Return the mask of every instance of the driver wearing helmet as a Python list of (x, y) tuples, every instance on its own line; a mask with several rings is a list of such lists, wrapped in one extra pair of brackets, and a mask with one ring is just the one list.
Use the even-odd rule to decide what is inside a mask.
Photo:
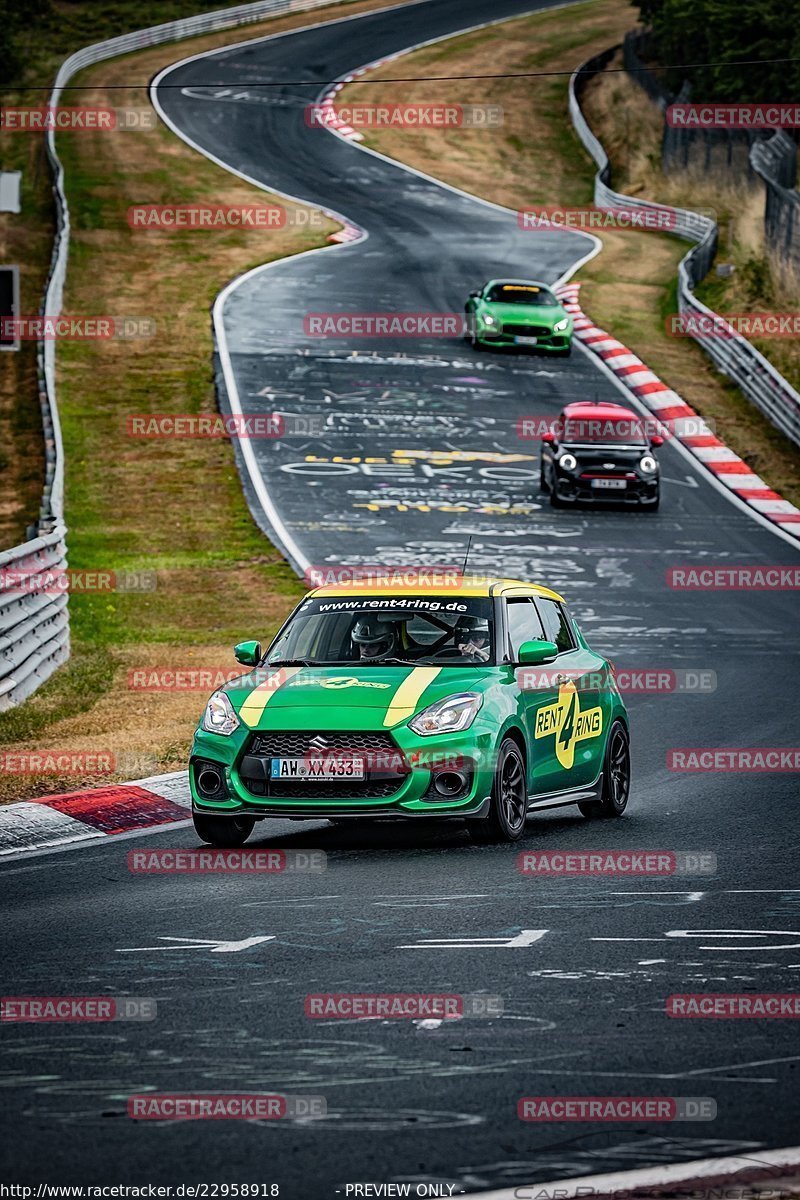
[(351, 631), (351, 641), (360, 659), (380, 659), (397, 655), (400, 650), (400, 640), (398, 623), (386, 620), (373, 615), (367, 615), (358, 618)]
[(470, 656), (481, 661), (488, 661), (490, 654), (488, 622), (475, 617), (463, 617), (458, 620), (454, 633), (454, 640), (458, 650), (463, 656)]

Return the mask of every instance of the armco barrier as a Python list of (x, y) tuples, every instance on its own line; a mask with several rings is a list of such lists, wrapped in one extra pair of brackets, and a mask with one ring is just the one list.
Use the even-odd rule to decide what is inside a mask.
[[(717, 224), (710, 218), (686, 209), (672, 208), (616, 192), (609, 186), (610, 172), (609, 160), (601, 144), (592, 132), (581, 110), (579, 96), (588, 78), (604, 68), (620, 47), (614, 46), (588, 60), (571, 76), (569, 88), (569, 106), (572, 122), (582, 143), (598, 167), (595, 177), (594, 202), (599, 207), (625, 207), (644, 208), (674, 213), (674, 222), (669, 232), (696, 243), (678, 265), (678, 312), (693, 314), (714, 320), (717, 316), (695, 297), (693, 289), (708, 272), (715, 254), (718, 234)], [(800, 395), (763, 355), (744, 338), (732, 330), (728, 337), (701, 337), (695, 338), (721, 371), (734, 381), (752, 403), (795, 444), (800, 445)]]
[[(39, 393), (43, 420), (46, 471), (38, 527), (39, 537), (0, 554), (0, 713), (29, 697), (69, 656), (69, 620), (66, 594), (32, 584), (18, 588), (20, 573), (38, 574), (44, 570), (58, 575), (66, 568), (66, 532), (63, 507), (64, 461), (55, 384), (55, 340), (47, 340), (38, 346)], [(324, 7), (336, 0), (260, 0), (155, 26), (90, 45), (69, 56), (59, 68), (48, 104), (58, 106), (63, 89), (80, 70), (108, 59), (140, 49), (252, 23), (270, 17)], [(52, 173), (56, 218), (56, 229), (49, 277), (40, 312), (53, 316), (61, 312), (69, 246), (70, 222), (64, 187), (64, 171), (56, 150), (54, 130), (47, 131), (45, 145)], [(14, 586), (6, 586), (1, 573), (13, 572)]]

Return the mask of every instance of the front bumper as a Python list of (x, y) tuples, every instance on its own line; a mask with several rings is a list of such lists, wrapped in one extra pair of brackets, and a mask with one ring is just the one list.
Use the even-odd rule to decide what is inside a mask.
[(633, 478), (629, 477), (625, 480), (626, 488), (610, 489), (595, 487), (590, 479), (582, 478), (578, 475), (557, 475), (555, 482), (555, 492), (558, 499), (565, 502), (607, 503), (627, 505), (635, 505), (653, 503), (659, 496), (659, 478), (645, 479), (637, 476)]
[[(376, 778), (368, 767), (368, 785), (355, 784), (350, 794), (342, 781), (275, 784), (269, 779), (269, 756), (258, 752), (257, 740), (291, 735), (295, 746), (298, 737), (324, 735), (336, 744), (337, 734), (326, 729), (249, 731), (240, 727), (230, 738), (197, 730), (188, 766), (193, 811), (198, 813), (280, 817), (302, 819), (317, 817), (352, 817), (395, 818), (427, 816), (473, 817), (485, 815), (494, 777), (494, 731), (475, 727), (476, 723), (466, 733), (422, 738), (405, 725), (380, 732), (392, 741), (401, 770), (395, 769)], [(435, 788), (436, 777), (449, 770), (462, 772), (465, 785), (454, 795), (440, 795)], [(221, 786), (211, 794), (197, 782), (207, 766), (216, 768)], [(341, 742), (349, 735), (376, 735), (376, 729), (339, 731)], [(257, 759), (263, 758), (266, 766), (259, 768)]]
[(572, 333), (568, 331), (558, 333), (536, 334), (536, 343), (532, 345), (516, 343), (515, 338), (520, 335), (498, 332), (491, 332), (487, 329), (478, 329), (476, 336), (479, 343), (486, 346), (492, 346), (515, 347), (522, 350), (541, 351), (547, 353), (564, 353), (570, 348), (572, 340)]

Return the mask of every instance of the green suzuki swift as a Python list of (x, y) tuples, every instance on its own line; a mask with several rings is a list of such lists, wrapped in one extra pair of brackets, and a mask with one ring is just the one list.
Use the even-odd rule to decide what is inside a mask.
[(236, 659), (249, 670), (211, 695), (192, 743), (189, 772), (195, 830), (203, 841), (220, 846), (242, 845), (260, 818), (352, 820), (436, 818), (464, 820), (475, 842), (515, 841), (523, 835), (526, 819), (539, 809), (575, 804), (586, 817), (619, 817), (626, 808), (630, 787), (629, 724), (611, 664), (590, 649), (560, 595), (546, 588), (514, 580), (459, 578), (457, 584), (433, 589), (412, 583), (325, 586), (311, 591), (289, 617), (265, 653), (257, 641), (236, 646)]

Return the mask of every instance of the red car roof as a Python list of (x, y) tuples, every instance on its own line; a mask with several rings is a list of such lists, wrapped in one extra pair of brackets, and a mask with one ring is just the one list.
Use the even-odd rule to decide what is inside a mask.
[(564, 418), (570, 420), (605, 420), (612, 421), (616, 419), (629, 418), (640, 421), (641, 417), (631, 409), (624, 406), (609, 402), (598, 403), (584, 402), (574, 402), (564, 407), (562, 411)]

